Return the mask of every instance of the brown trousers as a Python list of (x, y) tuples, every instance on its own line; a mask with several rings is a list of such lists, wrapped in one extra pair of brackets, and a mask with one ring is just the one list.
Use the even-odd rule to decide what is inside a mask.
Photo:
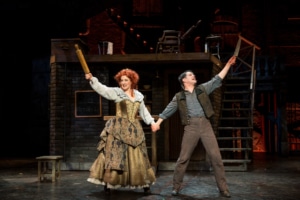
[(210, 122), (207, 118), (203, 117), (199, 117), (190, 119), (190, 124), (184, 127), (184, 132), (182, 140), (181, 149), (179, 157), (176, 163), (173, 178), (173, 189), (179, 190), (183, 181), (183, 178), (193, 152), (198, 143), (200, 139), (204, 147), (209, 158), (214, 171), (215, 179), (218, 187), (221, 192), (229, 189), (226, 182), (224, 166), (222, 160), (221, 155), (217, 141), (213, 130)]

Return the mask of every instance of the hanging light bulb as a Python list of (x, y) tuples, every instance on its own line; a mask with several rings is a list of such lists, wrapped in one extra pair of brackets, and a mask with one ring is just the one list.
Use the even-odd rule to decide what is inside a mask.
[(117, 16), (118, 21), (120, 21), (121, 17), (122, 16), (118, 15)]
[(134, 31), (134, 30), (131, 26), (130, 31), (131, 35)]
[(114, 16), (115, 12), (114, 14), (114, 9), (112, 8), (111, 7), (110, 12), (111, 16)]

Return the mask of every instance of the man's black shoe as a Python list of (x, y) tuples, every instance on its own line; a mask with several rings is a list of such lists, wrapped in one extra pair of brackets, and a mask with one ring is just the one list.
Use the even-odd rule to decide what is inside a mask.
[(228, 190), (224, 190), (226, 191), (221, 191), (220, 194), (222, 197), (230, 198), (231, 196)]
[(176, 189), (172, 191), (172, 196), (177, 196), (179, 192), (178, 193), (178, 189), (177, 191)]

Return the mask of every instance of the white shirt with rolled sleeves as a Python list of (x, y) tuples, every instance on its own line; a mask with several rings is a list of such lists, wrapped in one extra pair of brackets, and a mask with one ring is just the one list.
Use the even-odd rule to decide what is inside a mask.
[[(95, 91), (104, 98), (108, 100), (112, 100), (116, 103), (117, 103), (125, 99), (130, 99), (122, 89), (118, 87), (109, 87), (101, 83), (96, 77), (92, 77), (89, 82), (91, 86), (94, 90)], [(142, 119), (147, 125), (153, 124), (155, 123), (154, 119), (149, 112), (145, 105), (144, 100), (144, 95), (140, 92), (139, 91), (134, 89), (135, 98), (134, 101), (136, 101), (140, 102), (139, 113), (139, 115)]]

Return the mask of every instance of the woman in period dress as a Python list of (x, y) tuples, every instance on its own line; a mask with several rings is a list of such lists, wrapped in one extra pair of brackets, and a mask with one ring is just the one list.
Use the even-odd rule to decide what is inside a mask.
[(127, 187), (132, 189), (143, 188), (145, 194), (150, 193), (150, 187), (156, 180), (154, 171), (149, 160), (146, 146), (145, 135), (141, 123), (138, 118), (138, 115), (148, 125), (152, 126), (155, 122), (153, 118), (145, 106), (142, 93), (137, 90), (137, 85), (139, 80), (139, 76), (134, 70), (128, 69), (122, 69), (114, 77), (120, 87), (109, 87), (99, 82), (91, 73), (87, 73), (85, 77), (89, 82), (91, 86), (98, 94), (107, 99), (115, 101), (116, 107), (116, 115), (107, 121), (103, 130), (100, 135), (100, 141), (97, 149), (99, 152), (98, 156), (90, 168), (90, 175), (87, 181), (96, 184), (100, 184), (104, 185), (105, 192), (109, 193), (111, 188)]

